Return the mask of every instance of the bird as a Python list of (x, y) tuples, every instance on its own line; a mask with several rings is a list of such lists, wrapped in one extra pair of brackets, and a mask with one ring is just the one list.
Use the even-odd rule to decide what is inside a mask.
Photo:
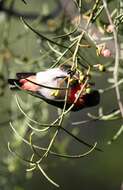
[(85, 84), (84, 79), (80, 80), (81, 76), (81, 72), (80, 71), (76, 69), (72, 69), (72, 66), (69, 64), (62, 64), (58, 67), (52, 68), (50, 68), (46, 70), (37, 72), (38, 73), (30, 72), (26, 72), (16, 73), (16, 78), (12, 78), (8, 79), (8, 82), (11, 90), (22, 90), (26, 91), (32, 95), (39, 98), (52, 105), (62, 109), (65, 107), (65, 111), (71, 107), (71, 111), (78, 111), (84, 108), (86, 108), (98, 105), (100, 101), (100, 96), (99, 91), (91, 88), (91, 90), (87, 91), (89, 84)]

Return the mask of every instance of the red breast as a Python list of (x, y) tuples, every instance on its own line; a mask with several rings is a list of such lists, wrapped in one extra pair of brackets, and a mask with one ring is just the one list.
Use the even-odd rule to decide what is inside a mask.
[[(68, 95), (68, 102), (71, 104), (73, 104), (76, 99), (76, 98), (82, 87), (82, 84), (77, 84), (76, 86), (72, 87)], [(82, 95), (80, 95), (80, 96), (76, 102), (75, 105), (75, 106), (79, 107), (77, 106), (82, 106), (84, 103), (84, 98), (83, 100)]]

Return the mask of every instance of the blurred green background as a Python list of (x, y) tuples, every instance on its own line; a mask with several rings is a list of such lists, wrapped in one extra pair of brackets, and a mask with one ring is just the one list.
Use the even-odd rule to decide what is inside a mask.
[[(51, 190), (56, 188), (46, 180), (38, 170), (31, 172), (25, 172), (28, 167), (26, 163), (10, 153), (7, 144), (10, 142), (14, 150), (20, 154), (23, 158), (29, 159), (32, 153), (32, 151), (29, 146), (25, 145), (22, 141), (12, 130), (9, 123), (11, 120), (13, 125), (21, 136), (27, 139), (29, 138), (30, 131), (26, 123), (27, 119), (19, 110), (15, 99), (15, 92), (11, 92), (8, 86), (7, 81), (8, 78), (14, 77), (16, 72), (30, 71), (35, 72), (48, 68), (52, 65), (57, 57), (50, 49), (45, 41), (37, 38), (37, 36), (25, 26), (20, 18), (13, 15), (7, 15), (6, 10), (11, 7), (18, 12), (31, 14), (34, 13), (39, 15), (37, 19), (27, 19), (29, 23), (35, 27), (44, 34), (50, 37), (63, 33), (69, 26), (69, 19), (63, 20), (62, 9), (54, 16), (47, 20), (46, 16), (56, 10), (58, 5), (58, 1), (52, 0), (33, 0), (27, 1), (27, 4), (20, 0), (7, 0), (3, 2), (6, 9), (0, 9), (0, 153), (0, 190), (27, 190), (42, 189)], [(60, 185), (59, 189), (68, 190), (66, 189), (88, 190), (92, 189), (109, 190), (120, 190), (123, 179), (123, 144), (122, 133), (116, 141), (109, 145), (107, 143), (118, 130), (123, 122), (120, 116), (118, 119), (102, 121), (94, 121), (84, 124), (76, 125), (72, 125), (73, 122), (82, 121), (89, 118), (86, 114), (98, 115), (99, 108), (103, 109), (104, 113), (107, 113), (116, 108), (117, 108), (117, 103), (114, 89), (113, 89), (102, 94), (100, 105), (93, 108), (89, 108), (75, 113), (71, 112), (66, 118), (64, 122), (64, 127), (89, 143), (93, 144), (97, 141), (99, 147), (103, 149), (103, 152), (94, 151), (86, 157), (79, 159), (66, 159), (60, 158), (50, 155), (44, 161), (42, 166), (48, 175)], [(18, 92), (20, 103), (23, 109), (28, 116), (41, 123), (48, 123), (53, 121), (58, 117), (59, 111), (52, 106), (48, 105), (40, 100), (22, 92), (23, 93)], [(104, 89), (110, 85), (109, 80), (112, 76), (113, 59), (107, 59), (96, 57), (94, 50), (91, 52), (83, 51), (83, 53), (88, 62), (95, 63), (103, 63), (112, 71), (100, 74), (94, 74), (93, 79), (96, 83), (96, 88), (100, 89)], [(61, 130), (54, 145), (54, 150), (60, 153), (82, 153), (87, 152), (88, 148), (72, 139)], [(52, 133), (52, 129), (50, 133), (37, 133), (34, 139), (35, 143), (43, 147), (47, 146)], [(90, 9), (94, 1), (85, 1), (83, 3), (84, 9)], [(111, 7), (115, 6), (116, 1), (112, 1)], [(43, 21), (39, 21), (41, 17), (45, 18)], [(121, 78), (122, 76), (122, 66), (120, 70)], [(65, 28), (61, 27), (64, 21)]]

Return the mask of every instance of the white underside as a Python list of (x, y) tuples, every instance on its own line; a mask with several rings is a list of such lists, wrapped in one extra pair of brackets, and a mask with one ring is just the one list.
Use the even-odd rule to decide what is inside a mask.
[[(36, 80), (38, 84), (40, 84), (51, 87), (55, 87), (55, 88), (59, 87), (59, 82), (58, 84), (59, 80), (55, 78), (58, 77), (62, 76), (66, 77), (68, 75), (67, 73), (58, 68), (53, 68), (55, 69), (50, 69), (42, 72), (38, 72), (36, 75)], [(48, 98), (49, 99), (54, 99), (54, 96), (51, 95), (53, 90), (54, 89), (50, 89), (41, 87), (38, 91), (40, 93), (44, 96)]]

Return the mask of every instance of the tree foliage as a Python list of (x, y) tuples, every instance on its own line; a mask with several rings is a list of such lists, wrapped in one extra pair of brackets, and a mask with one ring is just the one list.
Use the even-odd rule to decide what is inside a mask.
[[(23, 0), (18, 2), (15, 0), (0, 0), (0, 31), (1, 35), (0, 60), (0, 92), (2, 108), (1, 113), (1, 132), (3, 135), (1, 142), (5, 147), (8, 141), (8, 152), (6, 147), (1, 158), (2, 167), (4, 172), (1, 178), (1, 189), (9, 189), (9, 178), (4, 182), (6, 175), (11, 175), (18, 174), (22, 170), (20, 160), (24, 162), (28, 166), (27, 170), (27, 178), (31, 178), (32, 172), (38, 169), (48, 181), (57, 187), (60, 186), (49, 176), (48, 169), (45, 173), (45, 161), (48, 167), (47, 159), (53, 157), (72, 159), (77, 162), (78, 158), (89, 156), (94, 152), (103, 151), (116, 140), (121, 137), (123, 129), (123, 123), (122, 82), (123, 82), (122, 75), (123, 70), (122, 65), (122, 40), (123, 26), (122, 28), (123, 19), (122, 0), (115, 1), (113, 0), (108, 1), (104, 0), (88, 1), (75, 0), (43, 1), (33, 1)], [(62, 110), (58, 110), (38, 99), (34, 98), (25, 92), (19, 93), (13, 95), (8, 88), (7, 78), (14, 76), (17, 71), (35, 71), (44, 70), (50, 68), (57, 67), (63, 63), (72, 65), (72, 71), (78, 70), (81, 76), (80, 80), (86, 85), (88, 84), (87, 90), (91, 90), (93, 85), (99, 90), (101, 97), (101, 103), (95, 108), (91, 108), (81, 112), (82, 118), (79, 113), (72, 113), (71, 110), (79, 97), (80, 93), (73, 104), (66, 110), (67, 90), (66, 91), (65, 102)], [(105, 125), (105, 123), (114, 129), (114, 125), (119, 126), (112, 133), (112, 129), (108, 133), (108, 137), (105, 135), (101, 137), (103, 148), (100, 148), (101, 145), (96, 128), (93, 133), (97, 140), (93, 140), (90, 145), (91, 139), (88, 135), (86, 142), (81, 136), (81, 126), (94, 126)], [(16, 186), (16, 181), (11, 180), (11, 186), (18, 190), (24, 187)], [(80, 148), (78, 154), (75, 148), (71, 150), (71, 144), (76, 142), (76, 146)], [(81, 148), (82, 144), (86, 145), (87, 149), (81, 152)], [(70, 76), (67, 86), (69, 88), (71, 78)], [(55, 95), (59, 90), (53, 89)]]

